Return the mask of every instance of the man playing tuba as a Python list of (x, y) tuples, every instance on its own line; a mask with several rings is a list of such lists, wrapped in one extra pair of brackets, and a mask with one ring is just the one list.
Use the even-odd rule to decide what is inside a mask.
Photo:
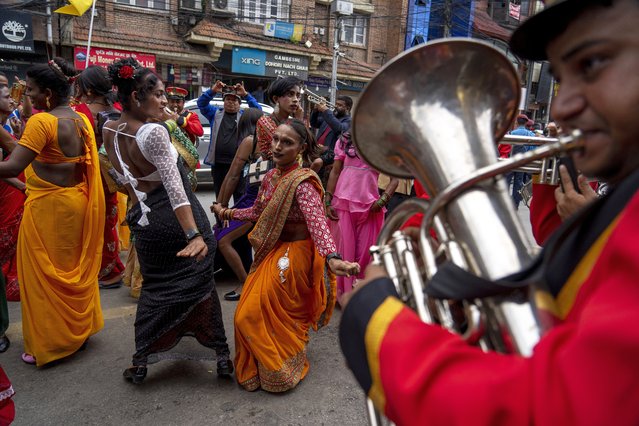
[(571, 156), (584, 175), (609, 182), (612, 190), (564, 223), (547, 242), (535, 273), (542, 279), (535, 298), (539, 316), (552, 319), (552, 323), (529, 357), (499, 354), (468, 345), (461, 337), (436, 326), (425, 324), (399, 301), (393, 285), (380, 267), (370, 267), (345, 309), (339, 330), (342, 349), (359, 383), (381, 412), (398, 424), (441, 424), (632, 425), (639, 421), (639, 385), (639, 371), (635, 363), (639, 356), (639, 311), (639, 177), (639, 122), (636, 118), (636, 107), (639, 103), (639, 0), (556, 0), (518, 28), (509, 42), (513, 51), (521, 57), (536, 60), (548, 59), (561, 89), (552, 104), (554, 117), (565, 132), (582, 129), (585, 145)]

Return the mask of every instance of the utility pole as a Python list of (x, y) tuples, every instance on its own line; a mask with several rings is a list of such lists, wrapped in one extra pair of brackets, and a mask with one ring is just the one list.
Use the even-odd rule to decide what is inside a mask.
[(330, 102), (334, 105), (336, 100), (337, 86), (337, 75), (338, 57), (344, 55), (339, 51), (340, 43), (340, 39), (343, 23), (343, 16), (353, 15), (353, 4), (351, 1), (343, 0), (334, 0), (331, 2), (330, 13), (336, 16), (334, 37), (333, 52), (330, 95)]
[(532, 82), (535, 63), (534, 61), (530, 60), (528, 62), (528, 67), (526, 81), (526, 94), (525, 98), (524, 111), (528, 111), (529, 103), (531, 98)]
[(545, 119), (546, 125), (549, 121), (550, 123), (551, 107), (552, 101), (554, 94), (555, 81), (554, 77), (551, 77), (550, 87), (548, 97), (548, 101), (546, 110)]
[(342, 17), (338, 15), (336, 18), (335, 31), (334, 35), (333, 54), (331, 81), (330, 99), (330, 103), (334, 105), (336, 101), (337, 83), (337, 72), (339, 53), (339, 44), (342, 26)]

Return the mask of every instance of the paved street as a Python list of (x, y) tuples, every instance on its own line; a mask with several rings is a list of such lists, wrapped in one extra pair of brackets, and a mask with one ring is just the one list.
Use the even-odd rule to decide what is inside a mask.
[[(122, 371), (129, 365), (134, 348), (133, 327), (136, 303), (128, 294), (128, 288), (100, 291), (105, 320), (105, 329), (90, 339), (87, 349), (53, 366), (39, 369), (23, 363), (19, 358), (23, 348), (19, 303), (9, 302), (11, 324), (7, 334), (11, 340), (11, 348), (0, 356), (0, 362), (12, 381), (15, 390), (16, 418), (15, 425), (197, 425), (203, 424), (226, 425), (366, 425), (363, 395), (346, 366), (338, 346), (337, 329), (341, 313), (336, 310), (330, 325), (316, 333), (312, 331), (308, 354), (311, 366), (309, 373), (302, 383), (292, 391), (279, 395), (258, 391), (250, 393), (240, 389), (234, 380), (216, 378), (214, 361), (164, 361), (149, 366), (149, 374), (142, 386), (134, 386), (122, 379)], [(233, 316), (236, 302), (221, 301), (228, 340), (233, 353)], [(198, 351), (203, 354), (213, 353), (186, 337), (177, 349), (181, 352)], [(235, 287), (236, 281), (226, 278), (217, 283), (219, 296)], [(207, 211), (212, 199), (210, 192), (204, 188), (197, 193)]]
[[(308, 353), (311, 366), (309, 374), (297, 388), (284, 394), (276, 395), (260, 391), (250, 393), (240, 389), (233, 380), (221, 380), (215, 375), (215, 362), (165, 361), (149, 366), (149, 374), (142, 386), (132, 386), (122, 378), (122, 370), (129, 366), (134, 347), (133, 327), (136, 303), (128, 294), (128, 288), (100, 291), (106, 327), (90, 340), (87, 349), (53, 366), (37, 369), (22, 362), (19, 357), (23, 349), (19, 303), (9, 302), (11, 323), (8, 333), (12, 343), (8, 352), (0, 355), (0, 362), (12, 381), (15, 391), (16, 425), (197, 425), (201, 424), (230, 425), (366, 425), (363, 395), (345, 364), (338, 346), (337, 331), (341, 311), (336, 310), (331, 323), (318, 333), (312, 332)], [(229, 344), (233, 352), (233, 316), (236, 302), (221, 301)], [(191, 350), (206, 354), (210, 352), (186, 337), (179, 347), (184, 352)], [(218, 281), (218, 295), (230, 291), (237, 283), (228, 277)], [(197, 192), (207, 212), (212, 199), (211, 192), (205, 187)], [(524, 207), (518, 211), (524, 222), (528, 224), (528, 209)]]

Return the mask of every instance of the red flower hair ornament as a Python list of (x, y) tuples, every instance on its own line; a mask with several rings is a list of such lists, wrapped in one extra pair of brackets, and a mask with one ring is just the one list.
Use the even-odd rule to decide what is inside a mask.
[(118, 72), (118, 76), (123, 79), (132, 79), (133, 77), (134, 72), (134, 68), (128, 65), (123, 65)]

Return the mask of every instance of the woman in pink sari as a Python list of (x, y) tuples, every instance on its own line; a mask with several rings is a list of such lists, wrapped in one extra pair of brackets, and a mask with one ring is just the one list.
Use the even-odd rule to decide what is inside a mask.
[(357, 278), (363, 278), (363, 272), (370, 261), (369, 247), (375, 243), (384, 221), (385, 207), (398, 186), (398, 179), (392, 178), (385, 191), (380, 195), (378, 191), (378, 180), (379, 172), (371, 167), (359, 156), (355, 146), (351, 143), (350, 133), (346, 132), (337, 141), (334, 148), (335, 160), (329, 177), (325, 194), (325, 209), (327, 217), (331, 219), (330, 226), (333, 237), (337, 244), (337, 248), (345, 260), (358, 263), (362, 269), (360, 275), (342, 276), (337, 276), (337, 297), (339, 302), (342, 295), (351, 291)]

